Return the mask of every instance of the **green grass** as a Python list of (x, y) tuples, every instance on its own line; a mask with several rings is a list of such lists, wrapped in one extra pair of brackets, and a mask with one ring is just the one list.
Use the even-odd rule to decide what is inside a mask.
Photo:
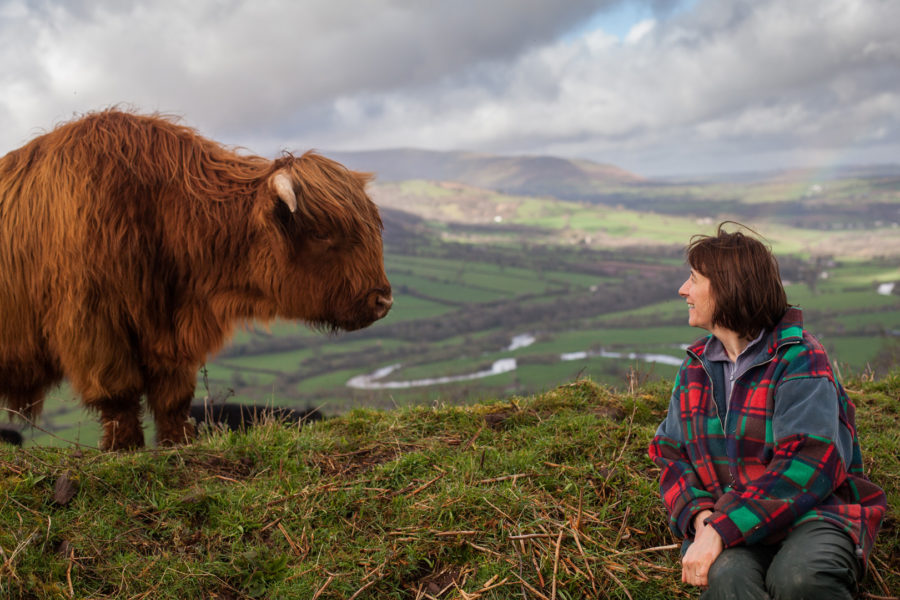
[(445, 301), (457, 303), (475, 303), (495, 301), (503, 298), (505, 294), (502, 290), (462, 285), (448, 281), (440, 281), (432, 280), (416, 275), (402, 273), (393, 277), (391, 286), (401, 289), (405, 286), (417, 290), (428, 290), (428, 295)]
[(881, 296), (874, 292), (862, 291), (851, 291), (832, 294), (814, 294), (797, 290), (789, 294), (789, 301), (806, 310), (837, 311), (854, 310), (864, 312), (900, 305), (900, 296)]
[(860, 364), (862, 358), (866, 363), (874, 361), (877, 357), (882, 346), (883, 339), (871, 336), (828, 336), (827, 341), (829, 348), (829, 355), (832, 360), (840, 364), (855, 366)]
[[(394, 280), (393, 273), (402, 278), (405, 273), (412, 272), (421, 277), (439, 281), (449, 281), (459, 285), (495, 290), (510, 294), (540, 293), (546, 291), (547, 285), (542, 281), (546, 278), (536, 278), (534, 271), (520, 268), (497, 266), (489, 263), (469, 262), (462, 262), (458, 260), (410, 257), (399, 257), (395, 259), (388, 259), (388, 275)], [(574, 274), (563, 273), (562, 276), (569, 277)]]
[(407, 295), (396, 297), (394, 307), (389, 315), (385, 318), (384, 323), (392, 323), (400, 321), (410, 321), (424, 319), (437, 318), (454, 310), (453, 306), (444, 303), (416, 297)]
[(589, 375), (592, 380), (608, 385), (614, 385), (620, 383), (622, 379), (621, 373), (631, 371), (640, 373), (644, 376), (653, 378), (662, 377), (669, 378), (674, 377), (677, 368), (664, 365), (640, 363), (625, 359), (587, 358), (586, 359), (561, 362), (550, 364), (530, 364), (524, 369), (520, 369), (515, 375), (519, 384), (527, 386), (544, 391), (582, 376)]
[(699, 332), (688, 327), (668, 326), (670, 327), (648, 327), (641, 329), (611, 328), (601, 328), (564, 332), (548, 336), (528, 348), (535, 353), (565, 353), (604, 348), (611, 350), (625, 347), (628, 351), (643, 352), (661, 352), (683, 357), (683, 352), (677, 347), (699, 336)]
[(634, 211), (599, 205), (587, 206), (579, 203), (545, 199), (534, 199), (521, 204), (517, 217), (509, 221), (519, 224), (540, 227), (552, 230), (570, 229), (609, 236), (613, 238), (630, 238), (631, 243), (637, 238), (651, 245), (681, 244), (698, 230), (694, 219)]
[(900, 268), (896, 267), (873, 265), (855, 265), (844, 267), (832, 269), (834, 277), (846, 285), (875, 285), (879, 283), (892, 282), (900, 280)]
[(624, 310), (608, 313), (599, 317), (597, 321), (603, 323), (616, 322), (626, 318), (646, 318), (651, 321), (668, 320), (675, 318), (681, 318), (685, 324), (687, 324), (688, 316), (686, 305), (684, 300), (677, 297), (677, 289), (673, 293), (673, 299), (633, 309)]
[(861, 314), (848, 315), (843, 315), (838, 319), (833, 319), (836, 324), (851, 331), (855, 329), (864, 328), (871, 328), (887, 330), (900, 330), (900, 310), (895, 311), (879, 312), (873, 312)]
[[(620, 393), (583, 379), (533, 397), (514, 397), (467, 407), (419, 407), (390, 411), (360, 410), (301, 429), (266, 423), (246, 433), (206, 432), (192, 446), (106, 454), (87, 448), (0, 448), (0, 596), (36, 600), (62, 598), (322, 598), (480, 598), (692, 598), (698, 593), (680, 583), (677, 543), (668, 531), (657, 490), (658, 471), (646, 457), (646, 447), (667, 406), (668, 381)], [(857, 418), (870, 475), (887, 490), (891, 507), (900, 504), (900, 467), (895, 442), (900, 374), (877, 380), (856, 379), (847, 384), (859, 408)], [(900, 530), (892, 507), (876, 549), (864, 592), (883, 597), (900, 588)], [(54, 502), (54, 491), (64, 474), (74, 485), (70, 501)]]

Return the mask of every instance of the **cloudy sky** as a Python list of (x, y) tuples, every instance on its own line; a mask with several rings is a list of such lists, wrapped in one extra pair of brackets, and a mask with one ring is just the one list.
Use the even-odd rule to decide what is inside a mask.
[(0, 155), (77, 114), (118, 104), (175, 114), (210, 137), (270, 157), (285, 149), (353, 150), (406, 147), (579, 157), (614, 164), (646, 176), (868, 163), (900, 163), (900, 0), (38, 0), (0, 0)]

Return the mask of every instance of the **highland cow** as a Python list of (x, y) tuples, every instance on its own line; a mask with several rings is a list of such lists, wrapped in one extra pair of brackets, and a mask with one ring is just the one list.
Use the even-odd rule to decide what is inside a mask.
[(186, 442), (194, 433), (187, 419), (199, 367), (222, 346), (236, 323), (280, 318), (304, 321), (315, 328), (337, 331), (363, 328), (386, 315), (392, 304), (391, 287), (384, 272), (381, 216), (364, 190), (369, 178), (317, 154), (286, 155), (273, 161), (233, 151), (165, 118), (108, 110), (67, 123), (0, 158), (0, 403), (29, 418), (39, 415), (46, 390), (67, 378), (86, 406), (100, 414), (102, 450), (142, 447), (142, 396), (155, 420), (159, 444)]

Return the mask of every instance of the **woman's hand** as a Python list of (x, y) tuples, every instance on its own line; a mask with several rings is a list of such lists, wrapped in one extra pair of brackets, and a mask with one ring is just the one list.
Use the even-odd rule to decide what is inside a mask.
[(697, 514), (694, 519), (695, 531), (695, 537), (682, 560), (682, 581), (691, 585), (708, 586), (708, 574), (711, 567), (723, 550), (723, 542), (717, 531), (712, 527), (704, 524), (704, 520), (713, 512), (709, 510), (704, 510)]

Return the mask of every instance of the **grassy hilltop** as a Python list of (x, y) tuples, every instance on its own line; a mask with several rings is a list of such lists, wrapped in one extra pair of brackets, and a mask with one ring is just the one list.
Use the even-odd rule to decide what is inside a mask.
[[(243, 434), (207, 432), (194, 445), (111, 455), (88, 448), (0, 448), (0, 598), (155, 598), (458, 599), (690, 598), (698, 594), (679, 583), (678, 553), (657, 494), (657, 473), (645, 450), (667, 406), (668, 382), (639, 386), (633, 381), (621, 392), (581, 379), (539, 395), (496, 400), (467, 407), (412, 407), (391, 411), (359, 410), (297, 430), (270, 423)], [(900, 460), (896, 451), (896, 433), (900, 427), (900, 371), (879, 380), (855, 379), (846, 384), (858, 408), (858, 422), (869, 475), (887, 489), (890, 506), (862, 598), (897, 597), (900, 590), (900, 533), (896, 509), (900, 502)]]

